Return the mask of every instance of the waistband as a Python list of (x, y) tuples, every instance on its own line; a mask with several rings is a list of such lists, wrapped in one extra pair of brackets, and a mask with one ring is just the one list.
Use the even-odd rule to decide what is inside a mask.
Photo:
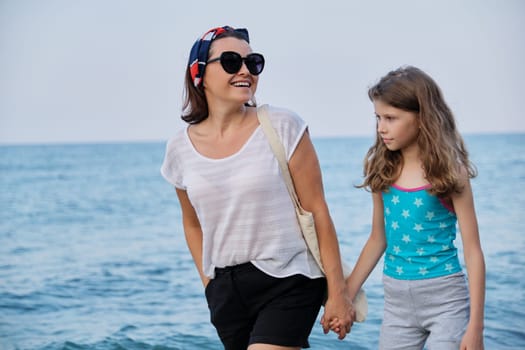
[(222, 275), (233, 272), (250, 270), (257, 269), (251, 262), (246, 262), (248, 263), (237, 264), (239, 265), (228, 266), (220, 268), (216, 267), (215, 270), (215, 275), (217, 276)]

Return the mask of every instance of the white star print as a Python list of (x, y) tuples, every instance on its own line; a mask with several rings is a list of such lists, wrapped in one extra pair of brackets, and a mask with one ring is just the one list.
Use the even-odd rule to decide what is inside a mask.
[[(415, 193), (407, 195), (394, 192), (389, 195), (390, 200), (386, 199), (384, 205), (385, 227), (389, 237), (389, 245), (387, 253), (383, 259), (388, 262), (383, 266), (389, 270), (388, 274), (402, 278), (413, 278), (420, 279), (432, 277), (436, 274), (451, 273), (461, 268), (456, 262), (447, 263), (448, 258), (442, 256), (457, 250), (453, 240), (445, 238), (449, 235), (456, 238), (455, 229), (456, 218), (446, 217), (447, 210), (443, 210), (432, 200), (423, 193)], [(405, 276), (404, 267), (408, 269)]]

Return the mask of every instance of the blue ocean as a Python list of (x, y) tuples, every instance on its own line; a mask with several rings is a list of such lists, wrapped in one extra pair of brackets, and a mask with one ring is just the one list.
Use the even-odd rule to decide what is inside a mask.
[[(152, 143), (78, 144), (0, 146), (0, 350), (96, 349), (101, 350), (142, 349), (168, 350), (221, 349), (221, 345), (210, 323), (202, 286), (185, 243), (175, 191), (160, 175), (159, 170), (164, 154), (164, 142)], [(525, 197), (522, 192), (525, 187), (525, 134), (468, 135), (464, 138), (480, 175), (472, 180), (481, 238), (487, 265), (485, 340), (486, 349), (525, 349)], [(361, 181), (362, 159), (372, 140), (368, 138), (314, 138), (322, 168), (327, 199), (337, 229), (343, 255), (348, 262), (354, 263), (369, 233), (371, 217), (371, 194), (353, 187)], [(369, 315), (365, 323), (355, 325), (347, 338), (340, 342), (333, 333), (324, 335), (318, 323), (314, 328), (310, 340), (312, 349), (377, 349), (383, 303), (380, 262), (365, 285), (369, 302)], [(458, 238), (457, 243), (462, 255), (461, 242)]]

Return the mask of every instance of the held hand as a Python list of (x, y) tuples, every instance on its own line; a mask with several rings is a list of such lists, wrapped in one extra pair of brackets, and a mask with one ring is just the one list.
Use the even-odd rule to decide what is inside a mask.
[[(346, 332), (344, 325), (340, 322), (338, 318), (336, 318), (326, 324), (328, 324), (329, 331), (330, 330), (339, 335), (340, 335), (342, 331), (347, 334), (350, 333), (351, 325), (350, 328), (346, 328)], [(321, 321), (322, 325), (325, 321), (322, 317)], [(339, 336), (338, 339), (344, 339), (340, 336)], [(329, 332), (325, 332), (325, 334), (327, 333)]]
[(326, 303), (324, 313), (321, 319), (321, 324), (326, 335), (331, 330), (338, 334), (338, 339), (343, 340), (350, 331), (355, 319), (355, 313), (351, 301), (345, 295), (330, 297)]
[(326, 334), (330, 331), (330, 330), (336, 333), (339, 333), (341, 330), (343, 326), (342, 327), (341, 323), (338, 318), (332, 319), (332, 320), (328, 322), (323, 318), (321, 319), (321, 323), (323, 326), (324, 329), (325, 323), (328, 329), (328, 330), (323, 332)]

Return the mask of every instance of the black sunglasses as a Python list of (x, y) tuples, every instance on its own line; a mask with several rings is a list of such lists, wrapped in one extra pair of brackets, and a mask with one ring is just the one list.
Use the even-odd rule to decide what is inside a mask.
[(239, 53), (231, 51), (225, 51), (217, 58), (212, 59), (207, 61), (207, 63), (212, 63), (220, 60), (221, 65), (226, 72), (230, 74), (234, 74), (238, 72), (241, 68), (244, 61), (249, 72), (253, 75), (259, 75), (263, 70), (265, 62), (263, 55), (258, 53), (252, 53), (243, 58)]

